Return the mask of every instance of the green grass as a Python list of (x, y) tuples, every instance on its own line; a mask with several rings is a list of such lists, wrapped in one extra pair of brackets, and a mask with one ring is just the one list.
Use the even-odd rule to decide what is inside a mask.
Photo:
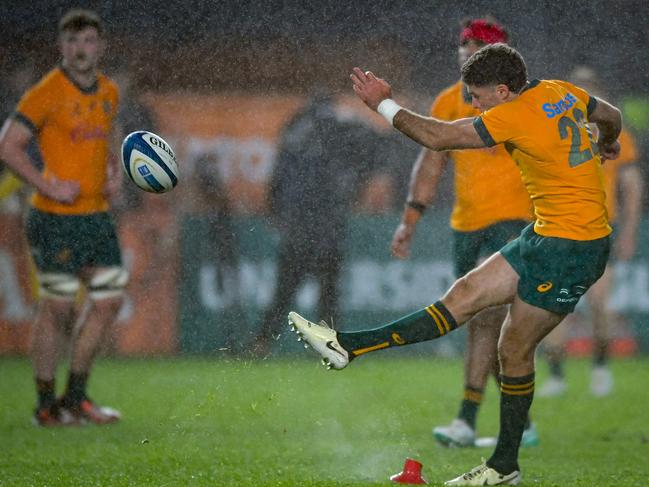
[[(42, 485), (173, 486), (227, 485), (288, 486), (389, 485), (388, 476), (400, 470), (406, 457), (414, 457), (424, 463), (424, 475), (431, 484), (441, 483), (478, 464), (491, 450), (449, 450), (435, 446), (430, 433), (431, 426), (449, 421), (455, 415), (461, 392), (461, 362), (426, 359), (386, 353), (360, 360), (343, 372), (327, 372), (313, 360), (283, 360), (256, 362), (198, 359), (141, 360), (102, 360), (97, 364), (89, 390), (101, 402), (121, 409), (125, 419), (117, 426), (49, 429), (36, 428), (29, 423), (35, 395), (29, 363), (24, 359), (0, 359), (0, 486)], [(614, 362), (616, 394), (608, 399), (592, 399), (587, 392), (589, 370), (587, 362), (568, 363), (569, 394), (560, 399), (536, 399), (532, 412), (541, 434), (541, 446), (523, 450), (520, 459), (526, 486), (649, 486), (649, 359)], [(497, 392), (491, 385), (479, 421), (481, 435), (497, 434)]]

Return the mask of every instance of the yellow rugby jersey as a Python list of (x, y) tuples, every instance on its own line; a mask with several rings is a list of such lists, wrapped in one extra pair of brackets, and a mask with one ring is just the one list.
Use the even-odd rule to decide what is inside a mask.
[[(454, 163), (454, 172), (455, 200), (450, 221), (451, 228), (458, 231), (475, 231), (501, 221), (519, 219), (532, 220), (532, 207), (529, 196), (521, 180), (520, 171), (503, 146), (498, 145), (492, 148), (450, 151), (449, 155)], [(464, 84), (460, 81), (438, 94), (431, 108), (431, 116), (444, 121), (477, 116), (480, 112), (473, 107), (465, 92)]]
[(103, 75), (99, 75), (95, 86), (89, 89), (82, 89), (60, 68), (55, 68), (36, 85), (26, 92), (18, 104), (14, 118), (28, 126), (36, 136), (44, 164), (43, 174), (45, 178), (52, 175), (60, 179), (79, 181), (80, 193), (74, 204), (66, 205), (49, 199), (37, 192), (32, 199), (33, 206), (42, 211), (59, 214), (88, 214), (108, 210), (108, 202), (102, 194), (106, 179), (109, 136), (118, 105), (118, 92), (116, 84)]
[(554, 80), (536, 80), (529, 83), (517, 98), (512, 101), (496, 106), (475, 118), (474, 126), (487, 146), (503, 144), (520, 168), (523, 181), (532, 200), (536, 220), (534, 228), (539, 235), (577, 240), (592, 240), (604, 237), (612, 231), (608, 222), (603, 174), (601, 160), (592, 142), (587, 117), (595, 109), (596, 99), (583, 90), (567, 82)]
[(622, 167), (636, 162), (638, 155), (637, 145), (629, 132), (623, 129), (618, 139), (621, 149), (618, 159), (605, 161), (603, 165), (606, 193), (606, 204), (610, 222), (616, 221), (617, 213), (617, 193), (618, 175), (619, 171)]

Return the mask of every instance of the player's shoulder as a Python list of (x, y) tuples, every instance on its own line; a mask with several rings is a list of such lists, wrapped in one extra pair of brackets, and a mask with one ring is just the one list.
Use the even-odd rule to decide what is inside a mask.
[(571, 94), (574, 90), (571, 84), (560, 80), (535, 79), (527, 82), (516, 98), (510, 102), (499, 105), (499, 109), (503, 111), (514, 110), (526, 106), (529, 108), (533, 107), (537, 107), (540, 102), (542, 107), (545, 104), (559, 103), (571, 105), (577, 102), (576, 98)]
[(588, 93), (582, 88), (568, 81), (559, 79), (549, 79), (547, 80), (536, 80), (541, 90), (537, 90), (536, 93), (541, 96), (546, 96), (549, 91), (559, 95), (562, 98), (569, 94), (578, 98), (589, 98)]
[[(547, 89), (543, 91), (543, 95), (549, 93), (556, 95), (554, 102), (556, 106), (550, 107), (556, 112), (558, 110), (562, 112), (574, 105), (584, 104), (588, 115), (596, 108), (597, 102), (597, 98), (593, 96), (585, 89), (568, 81), (557, 79), (552, 80), (544, 80), (543, 82)], [(544, 111), (549, 115), (553, 111), (544, 105)], [(579, 108), (584, 110), (584, 107)]]
[(97, 73), (97, 78), (99, 83), (104, 85), (108, 88), (117, 90), (118, 89), (118, 85), (117, 84), (114, 80), (104, 73), (100, 72)]
[(111, 78), (105, 74), (101, 72), (97, 74), (97, 80), (101, 88), (109, 92), (117, 94), (119, 90), (117, 83)]
[(451, 105), (457, 102), (458, 98), (462, 96), (462, 88), (463, 86), (460, 80), (452, 85), (448, 86), (439, 92), (435, 98), (432, 106)]
[(549, 79), (547, 80), (539, 80), (541, 85), (547, 88), (558, 90), (569, 91), (573, 91), (580, 88), (569, 81), (558, 79)]
[(36, 83), (26, 90), (26, 93), (47, 91), (52, 90), (58, 90), (61, 84), (64, 80), (64, 76), (60, 68), (57, 67), (52, 69), (40, 78)]

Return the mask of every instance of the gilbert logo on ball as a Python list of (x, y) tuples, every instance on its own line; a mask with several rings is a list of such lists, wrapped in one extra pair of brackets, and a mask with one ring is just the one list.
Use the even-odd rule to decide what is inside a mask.
[(178, 182), (178, 165), (172, 148), (165, 140), (153, 133), (146, 131), (135, 131), (125, 137), (121, 149), (122, 167), (127, 176), (140, 188), (148, 192), (157, 193), (165, 193), (174, 188)]

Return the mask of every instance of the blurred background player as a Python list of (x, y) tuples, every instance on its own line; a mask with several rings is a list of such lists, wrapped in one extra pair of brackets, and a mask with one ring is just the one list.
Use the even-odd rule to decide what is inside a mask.
[(275, 226), (279, 231), (280, 239), (276, 282), (273, 299), (265, 314), (253, 347), (256, 356), (263, 357), (267, 355), (275, 337), (284, 329), (286, 315), (299, 287), (309, 275), (314, 276), (319, 285), (318, 313), (337, 323), (339, 278), (344, 256), (344, 245), (347, 232), (347, 222), (352, 206), (356, 202), (361, 186), (375, 168), (381, 142), (377, 133), (362, 122), (342, 119), (337, 114), (333, 98), (327, 93), (316, 93), (286, 126), (282, 134), (276, 163), (269, 190), (269, 211)]
[[(392, 252), (398, 258), (408, 258), (416, 226), (424, 211), (434, 200), (438, 183), (449, 161), (454, 163), (455, 200), (449, 224), (453, 230), (453, 248), (454, 272), (457, 278), (462, 277), (476, 266), (481, 259), (495, 253), (509, 241), (515, 239), (531, 220), (531, 202), (522, 182), (518, 168), (503, 146), (499, 145), (492, 148), (438, 152), (423, 148), (412, 169), (408, 197), (400, 224), (393, 237)], [(476, 437), (476, 419), (489, 375), (498, 376), (497, 342), (502, 324), (507, 312), (506, 305), (482, 311), (469, 322), (465, 358), (465, 372), (464, 393), (458, 415), (449, 425), (434, 427), (433, 434), (442, 445), (461, 447), (474, 446)], [(508, 32), (491, 18), (468, 20), (462, 23), (458, 56), (460, 66), (483, 45), (498, 42), (508, 42)], [(443, 120), (454, 120), (478, 115), (479, 111), (471, 105), (471, 98), (464, 84), (459, 81), (438, 94), (431, 108), (431, 116)], [(529, 419), (521, 444), (528, 446), (538, 443), (538, 437)]]
[(241, 263), (241, 254), (232, 210), (227, 190), (219, 171), (220, 160), (216, 153), (204, 153), (195, 162), (192, 176), (195, 180), (193, 197), (194, 211), (202, 214), (205, 219), (207, 227), (207, 237), (210, 243), (209, 250), (210, 261), (214, 264), (216, 273), (215, 284), (220, 295), (227, 296), (224, 311), (228, 317), (223, 319), (224, 339), (221, 350), (236, 355), (244, 350), (241, 330), (249, 330), (245, 308), (239, 271)]
[[(637, 232), (641, 217), (643, 182), (641, 173), (636, 163), (639, 156), (634, 138), (627, 130), (623, 129), (619, 138), (621, 149), (619, 159), (606, 161), (603, 166), (607, 199), (607, 210), (614, 229), (611, 260), (621, 262), (629, 261), (635, 255)], [(591, 373), (590, 392), (597, 397), (602, 397), (611, 393), (614, 385), (613, 375), (608, 365), (611, 326), (614, 322), (608, 303), (614, 276), (613, 268), (609, 263), (604, 274), (591, 288), (586, 295), (586, 301), (593, 333), (593, 357)], [(539, 396), (551, 397), (563, 394), (567, 387), (564, 377), (563, 365), (569, 320), (567, 322), (556, 328), (545, 340), (544, 347), (550, 370), (550, 376), (539, 390)], [(569, 81), (582, 87), (599, 98), (607, 96), (594, 70), (588, 67), (582, 66), (574, 70), (569, 77)]]
[[(117, 411), (96, 405), (87, 395), (86, 388), (92, 364), (104, 334), (114, 321), (122, 302), (122, 296), (128, 277), (123, 267), (116, 229), (109, 211), (109, 200), (121, 186), (121, 172), (118, 167), (118, 159), (111, 151), (117, 142), (113, 124), (118, 104), (118, 90), (114, 83), (98, 71), (98, 61), (104, 49), (102, 21), (93, 11), (71, 10), (60, 19), (58, 31), (62, 62), (22, 96), (14, 114), (7, 120), (0, 139), (0, 156), (14, 172), (36, 189), (27, 219), (26, 234), (38, 272), (40, 303), (33, 327), (32, 356), (38, 399), (34, 419), (37, 424), (45, 426), (85, 422), (102, 424), (116, 421), (121, 417)], [(58, 358), (61, 354), (61, 337), (64, 333), (72, 336), (71, 359), (68, 383), (64, 395), (57, 400), (55, 394), (55, 376)], [(35, 168), (27, 150), (31, 137), (36, 137), (43, 158), (44, 168), (42, 172)], [(83, 298), (77, 310), (77, 300), (83, 284)]]

